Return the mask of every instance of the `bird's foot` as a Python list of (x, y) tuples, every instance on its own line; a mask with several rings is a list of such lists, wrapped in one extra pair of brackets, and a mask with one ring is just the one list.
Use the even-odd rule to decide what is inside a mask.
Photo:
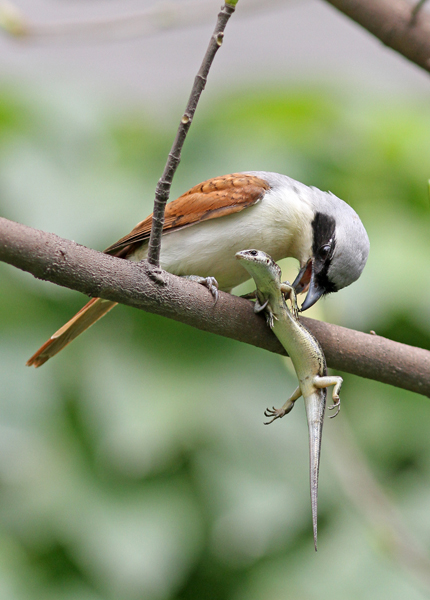
[(214, 299), (214, 304), (216, 304), (218, 300), (219, 295), (218, 294), (218, 284), (217, 280), (213, 277), (202, 277), (194, 275), (187, 275), (189, 276), (184, 276), (184, 278), (195, 282), (200, 284), (204, 286), (209, 290), (212, 295)]
[(166, 285), (166, 281), (165, 272), (159, 267), (154, 266), (146, 262), (145, 260), (138, 264), (146, 264), (148, 271), (147, 271), (149, 278), (157, 284), (164, 286)]

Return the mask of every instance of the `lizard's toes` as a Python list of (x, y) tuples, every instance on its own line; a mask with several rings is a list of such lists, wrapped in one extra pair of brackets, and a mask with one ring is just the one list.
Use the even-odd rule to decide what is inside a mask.
[(334, 418), (335, 417), (339, 414), (341, 405), (339, 397), (335, 397), (332, 399), (336, 400), (335, 404), (332, 405), (327, 408), (330, 410), (337, 409), (335, 414), (331, 415), (330, 414), (330, 418)]

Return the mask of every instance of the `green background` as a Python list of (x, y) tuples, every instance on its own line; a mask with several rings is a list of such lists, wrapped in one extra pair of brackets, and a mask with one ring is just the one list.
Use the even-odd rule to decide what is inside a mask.
[[(430, 589), (430, 405), (427, 398), (345, 374), (339, 417), (325, 422), (320, 478), (319, 553), (313, 551), (308, 475), (307, 427), (302, 403), (286, 418), (264, 428), (264, 408), (281, 405), (297, 384), (286, 359), (161, 318), (120, 306), (38, 371), (24, 366), (30, 355), (86, 302), (85, 298), (0, 263), (0, 598), (9, 600), (196, 599), (212, 600), (426, 598)], [(174, 184), (172, 198), (208, 177), (241, 170), (274, 170), (334, 193), (349, 202), (361, 216), (371, 238), (371, 255), (360, 281), (317, 304), (312, 316), (430, 349), (429, 207), (428, 186), (430, 154), (428, 105), (381, 96), (361, 101), (360, 96), (318, 86), (287, 90), (272, 83), (259, 90), (245, 87), (206, 98), (191, 128)], [(118, 110), (94, 96), (44, 93), (5, 85), (0, 95), (0, 215), (101, 250), (123, 235), (151, 211), (154, 187), (161, 172), (175, 132), (143, 108)], [(282, 262), (286, 277), (294, 277), (298, 265), (290, 259)]]

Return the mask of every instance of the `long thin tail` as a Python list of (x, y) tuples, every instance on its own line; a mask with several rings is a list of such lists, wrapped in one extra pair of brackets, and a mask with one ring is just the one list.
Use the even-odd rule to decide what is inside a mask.
[(53, 334), (49, 340), (39, 348), (35, 354), (27, 361), (26, 365), (38, 367), (45, 363), (49, 359), (60, 351), (72, 341), (113, 308), (118, 303), (98, 298), (93, 298), (70, 320), (62, 327), (57, 332)]
[(305, 399), (305, 405), (307, 417), (309, 434), (310, 468), (310, 486), (312, 514), (314, 543), (315, 551), (317, 550), (317, 520), (318, 498), (318, 484), (321, 446), (323, 422), (325, 410), (327, 393), (325, 388), (315, 392)]

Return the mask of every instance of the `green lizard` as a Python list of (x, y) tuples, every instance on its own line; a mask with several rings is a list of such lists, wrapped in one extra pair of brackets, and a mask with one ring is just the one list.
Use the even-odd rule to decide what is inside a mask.
[[(269, 255), (261, 251), (251, 249), (236, 253), (236, 257), (255, 280), (256, 294), (255, 312), (265, 311), (267, 322), (291, 358), (300, 384), (280, 409), (267, 409), (264, 415), (273, 417), (266, 425), (290, 412), (296, 400), (303, 395), (306, 411), (309, 434), (310, 460), (310, 480), (314, 543), (317, 551), (317, 513), (318, 479), (320, 459), (322, 427), (325, 412), (327, 392), (326, 388), (333, 385), (333, 404), (329, 409), (337, 408), (336, 417), (340, 408), (339, 392), (343, 381), (341, 377), (327, 376), (327, 369), (324, 354), (317, 340), (298, 319), (295, 291), (289, 283), (281, 283), (281, 270)], [(286, 305), (285, 296), (291, 300), (291, 309)]]

